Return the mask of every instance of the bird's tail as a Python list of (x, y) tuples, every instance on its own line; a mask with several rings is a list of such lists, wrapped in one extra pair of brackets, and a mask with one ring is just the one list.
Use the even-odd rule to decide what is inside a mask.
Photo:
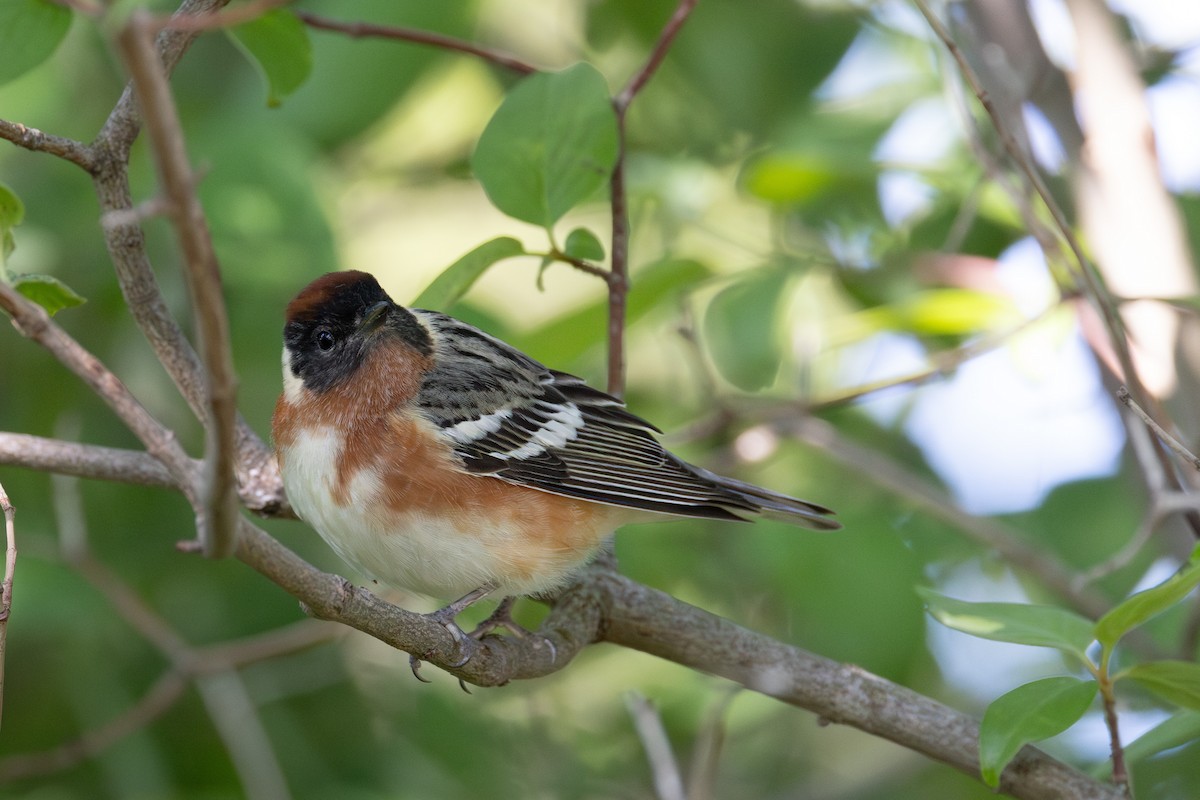
[(765, 488), (697, 468), (705, 476), (721, 487), (742, 498), (757, 509), (757, 513), (766, 518), (818, 530), (832, 531), (842, 528), (840, 523), (830, 518), (835, 512), (820, 505), (769, 490)]

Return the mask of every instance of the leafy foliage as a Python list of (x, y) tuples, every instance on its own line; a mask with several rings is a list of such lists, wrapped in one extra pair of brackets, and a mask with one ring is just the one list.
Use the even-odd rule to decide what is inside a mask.
[[(913, 584), (969, 569), (985, 584), (1003, 570), (976, 525), (995, 525), (1045, 558), (1082, 571), (1122, 546), (1136, 524), (1144, 483), (1129, 470), (1059, 488), (1022, 516), (981, 522), (952, 506), (907, 419), (922, 391), (829, 408), (822, 401), (856, 391), (866, 361), (891, 359), (897, 341), (917, 362), (894, 365), (953, 375), (958, 345), (1027, 324), (1027, 313), (997, 279), (1002, 255), (1028, 234), (1019, 206), (977, 157), (978, 143), (959, 136), (929, 163), (883, 163), (878, 149), (910, 112), (943, 96), (927, 36), (859, 5), (704, 0), (628, 113), (624, 153), (632, 230), (627, 323), (631, 410), (661, 425), (682, 457), (836, 507), (846, 532), (824, 538), (770, 524), (683, 523), (622, 532), (616, 546), (626, 573), (786, 641), (859, 664), (933, 696), (969, 697), (971, 691), (931, 666), (947, 655), (927, 643)], [(285, 298), (318, 273), (345, 266), (375, 271), (394, 296), (463, 316), (559, 369), (600, 376), (609, 312), (605, 283), (563, 262), (563, 256), (605, 270), (612, 255), (605, 193), (619, 149), (610, 92), (653, 47), (675, 2), (626, 0), (589, 4), (560, 36), (531, 38), (466, 4), (313, 0), (303, 9), (474, 39), (546, 67), (525, 79), (439, 49), (311, 31), (289, 10), (275, 10), (224, 35), (202, 35), (172, 79), (226, 281), (244, 417), (262, 433), (279, 390), (279, 335)], [(61, 796), (236, 796), (244, 790), (211, 711), (235, 678), (243, 683), (239, 711), (258, 720), (294, 796), (642, 796), (651, 780), (616, 698), (632, 684), (655, 698), (672, 741), (724, 740), (713, 796), (790, 796), (823, 792), (858, 798), (993, 796), (972, 779), (864, 753), (791, 709), (742, 693), (719, 723), (702, 718), (717, 692), (710, 679), (634, 654), (598, 647), (552, 678), (463, 698), (450, 680), (414, 687), (403, 656), (355, 638), (215, 676), (153, 723), (80, 765), (0, 790)], [(294, 602), (235, 564), (205, 564), (173, 547), (193, 522), (178, 499), (146, 487), (83, 483), (76, 516), (42, 476), (1, 468), (0, 479), (21, 508), (22, 563), (10, 639), (4, 756), (49, 749), (112, 722), (162, 679), (163, 660), (84, 574), (64, 561), (57, 534), (82, 517), (92, 551), (183, 640), (200, 644), (260, 635), (297, 621)], [(1095, 694), (1130, 693), (1172, 715), (1126, 749), (1137, 779), (1166, 768), (1161, 785), (1187, 785), (1200, 749), (1195, 662), (1144, 655), (1126, 634), (1137, 629), (1155, 650), (1174, 653), (1187, 596), (1200, 581), (1196, 558), (1159, 586), (1126, 597), (1167, 546), (1157, 542), (1092, 588), (1110, 610), (1096, 624), (1078, 611), (1077, 597), (1017, 566), (1034, 603), (966, 603), (926, 589), (920, 593), (933, 619), (981, 638), (1060, 650), (1092, 678), (1056, 676), (986, 695), (980, 769), (992, 787), (1019, 747), (1093, 720)], [(200, 432), (147, 352), (116, 291), (87, 181), (46, 157), (1, 144), (0, 233), (12, 283), (51, 311), (92, 298), (58, 320), (122, 375), (195, 453)], [(0, 115), (88, 141), (103, 124), (126, 80), (92, 20), (42, 69), (72, 25), (72, 11), (45, 0), (0, 4)], [(78, 426), (83, 440), (115, 447), (137, 446), (70, 377), (46, 368), (44, 355), (12, 336), (0, 343), (0, 374), (21, 391), (0, 391), (0, 429), (43, 433)], [(1075, 340), (1076, 311), (1067, 304), (1036, 326), (1034, 346), (999, 352), (1029, 372), (1052, 371), (1052, 349)], [(182, 316), (184, 292), (164, 224), (144, 220), (150, 258), (171, 308)], [(860, 95), (836, 100), (834, 73), (865, 50), (887, 57)], [(898, 171), (916, 182), (924, 199), (901, 217), (886, 215), (881, 186)], [(267, 524), (305, 558), (335, 572), (347, 568), (297, 525)], [(134, 205), (156, 195), (141, 147), (132, 173)], [(539, 32), (543, 5), (529, 1), (512, 12)], [(1193, 239), (1200, 242), (1200, 214), (1183, 198)], [(929, 265), (932, 251), (955, 262), (952, 270)], [(978, 458), (972, 467), (987, 481), (994, 465)]]
[(581, 63), (557, 73), (540, 73), (526, 78), (510, 91), (482, 134), (471, 159), (472, 168), (495, 206), (516, 219), (551, 228), (563, 215), (599, 189), (609, 177), (617, 154), (616, 119), (603, 77), (589, 64)]
[(51, 56), (67, 33), (72, 17), (68, 8), (46, 0), (10, 0), (0, 4), (0, 53), (5, 54), (0, 61), (0, 84), (17, 78), (35, 67)]
[(268, 106), (279, 106), (285, 97), (298, 89), (310, 74), (312, 63), (311, 46), (305, 26), (294, 15), (282, 10), (272, 10), (253, 20), (230, 30), (230, 35), (245, 51), (261, 72), (268, 91)]
[(1078, 721), (1094, 700), (1098, 688), (1095, 681), (1063, 677), (1053, 677), (1027, 683), (999, 697), (989, 705), (980, 726), (980, 759), (982, 776), (987, 784), (994, 787), (999, 785), (1000, 773), (1024, 744), (1050, 737), (1062, 732)]

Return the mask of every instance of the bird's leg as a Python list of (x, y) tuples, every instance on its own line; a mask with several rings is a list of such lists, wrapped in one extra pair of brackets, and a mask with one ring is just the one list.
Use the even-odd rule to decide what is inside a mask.
[[(477, 640), (489, 634), (498, 629), (506, 630), (518, 639), (526, 640), (535, 635), (524, 628), (512, 618), (511, 611), (519, 598), (515, 596), (508, 596), (503, 599), (493, 613), (470, 632), (469, 636)], [(556, 648), (550, 639), (543, 637), (538, 637), (550, 648), (552, 661), (556, 658)], [(534, 647), (541, 646), (535, 642)]]
[(479, 624), (469, 635), (477, 640), (498, 629), (504, 629), (518, 638), (526, 638), (530, 633), (518, 624), (511, 616), (512, 609), (519, 598), (514, 595), (503, 598), (493, 613)]
[[(489, 582), (470, 592), (444, 607), (425, 616), (446, 628), (453, 638), (457, 647), (463, 652), (461, 659), (448, 665), (452, 667), (460, 667), (468, 662), (473, 652), (473, 648), (467, 648), (465, 644), (469, 636), (462, 631), (454, 618), (471, 605), (494, 591), (498, 586), (493, 582)], [(423, 682), (429, 682), (418, 673), (422, 661), (410, 653), (410, 666), (415, 677)]]

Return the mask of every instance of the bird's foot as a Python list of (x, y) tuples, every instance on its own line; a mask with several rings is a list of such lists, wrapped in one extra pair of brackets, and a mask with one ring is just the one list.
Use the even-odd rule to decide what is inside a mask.
[(552, 663), (556, 658), (556, 648), (550, 639), (537, 635), (523, 627), (512, 618), (511, 613), (518, 599), (515, 595), (503, 599), (494, 612), (471, 632), (469, 636), (477, 640), (500, 629), (507, 631), (515, 637), (524, 641), (535, 638), (534, 647), (540, 647), (544, 644), (550, 649)]
[[(461, 667), (469, 661), (475, 651), (478, 638), (474, 633), (466, 634), (457, 623), (455, 617), (471, 605), (495, 590), (495, 584), (488, 583), (470, 592), (457, 600), (438, 610), (425, 615), (426, 618), (441, 625), (451, 634), (460, 657), (446, 665), (452, 668)], [(429, 681), (420, 674), (421, 659), (410, 653), (410, 667), (417, 680), (428, 683)]]

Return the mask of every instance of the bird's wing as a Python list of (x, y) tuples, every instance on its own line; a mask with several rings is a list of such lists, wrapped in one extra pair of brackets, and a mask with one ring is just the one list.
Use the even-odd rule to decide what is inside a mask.
[(580, 378), (548, 369), (517, 350), (467, 324), (436, 312), (413, 310), (419, 320), (434, 333), (434, 366), (426, 375), (416, 401), (422, 412), (443, 432), (467, 471), (557, 494), (623, 507), (695, 517), (738, 519), (764, 514), (797, 524), (826, 529), (839, 527), (822, 507), (716, 475), (684, 462), (664, 449), (654, 436), (657, 428), (628, 411), (620, 400), (589, 386)]

